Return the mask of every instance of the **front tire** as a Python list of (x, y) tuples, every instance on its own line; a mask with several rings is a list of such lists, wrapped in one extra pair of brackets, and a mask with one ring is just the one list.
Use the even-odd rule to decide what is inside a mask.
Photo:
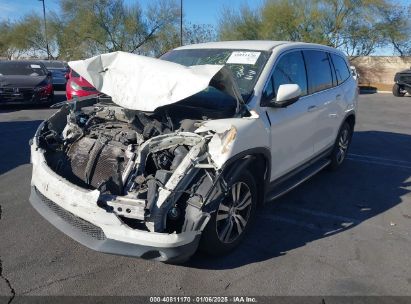
[(402, 97), (406, 94), (403, 92), (402, 92), (401, 88), (398, 84), (394, 84), (392, 91), (394, 96), (398, 97)]
[(345, 159), (348, 152), (349, 145), (350, 145), (353, 132), (353, 129), (349, 123), (345, 121), (339, 131), (334, 147), (330, 156), (330, 160), (331, 162), (329, 166), (330, 170), (335, 170), (339, 168), (342, 164)]
[(222, 255), (227, 253), (232, 250), (241, 242), (249, 228), (251, 222), (254, 216), (257, 203), (257, 186), (254, 177), (249, 171), (245, 171), (237, 178), (232, 182), (232, 186), (228, 189), (227, 194), (221, 193), (221, 198), (220, 202), (213, 213), (205, 229), (204, 229), (200, 243), (200, 250), (211, 255)]

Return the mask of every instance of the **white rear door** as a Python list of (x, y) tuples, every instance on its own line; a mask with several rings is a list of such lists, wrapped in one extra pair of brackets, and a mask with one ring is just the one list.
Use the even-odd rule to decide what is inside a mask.
[(315, 113), (316, 124), (315, 125), (315, 132), (313, 137), (314, 149), (314, 154), (316, 155), (331, 147), (334, 143), (336, 135), (336, 127), (338, 130), (341, 113), (340, 101), (342, 100), (342, 93), (341, 88), (337, 86), (337, 82), (333, 65), (330, 57), (327, 52), (320, 50), (304, 50), (303, 52), (307, 70), (308, 82), (308, 90), (312, 99), (312, 103), (309, 108), (310, 112)]

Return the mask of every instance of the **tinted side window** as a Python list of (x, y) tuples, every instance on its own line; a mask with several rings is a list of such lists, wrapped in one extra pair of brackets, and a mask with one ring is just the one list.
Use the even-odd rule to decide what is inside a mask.
[(333, 86), (331, 67), (329, 59), (326, 52), (314, 50), (308, 50), (304, 52), (304, 56), (306, 64), (308, 77), (309, 92), (313, 93), (330, 88)]
[(274, 98), (275, 96), (273, 85), (272, 76), (270, 76), (269, 80), (262, 94), (264, 99), (266, 100), (270, 100)]
[(301, 89), (301, 96), (307, 95), (307, 83), (305, 67), (304, 60), (301, 51), (297, 51), (288, 53), (281, 57), (276, 66), (272, 76), (272, 79), (274, 87), (274, 92), (276, 96), (278, 89), (280, 85), (285, 84), (298, 84)]
[(340, 56), (333, 54), (331, 54), (332, 60), (335, 68), (337, 79), (338, 84), (342, 83), (343, 82), (347, 79), (348, 79), (350, 75), (350, 71), (347, 65), (345, 60)]

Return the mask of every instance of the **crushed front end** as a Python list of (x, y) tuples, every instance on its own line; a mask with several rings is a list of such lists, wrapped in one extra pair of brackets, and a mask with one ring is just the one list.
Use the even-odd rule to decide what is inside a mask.
[[(198, 134), (194, 133), (205, 117), (206, 109), (190, 111), (187, 107), (183, 112), (172, 105), (151, 113), (125, 109), (112, 103), (101, 102), (97, 96), (80, 101), (76, 104), (66, 104), (49, 119), (40, 125), (31, 143), (31, 157), (33, 166), (32, 187), (30, 201), (37, 211), (56, 227), (80, 243), (97, 251), (171, 262), (179, 262), (188, 259), (197, 249), (202, 231), (208, 221), (210, 215), (203, 207), (218, 198), (216, 184), (220, 171), (209, 155), (207, 146), (214, 134), (208, 133)], [(208, 112), (208, 117), (221, 118), (225, 115), (233, 115), (220, 110)]]

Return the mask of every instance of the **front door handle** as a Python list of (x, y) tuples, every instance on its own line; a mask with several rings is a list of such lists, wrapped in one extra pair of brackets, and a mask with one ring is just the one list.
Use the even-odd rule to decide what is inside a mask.
[(307, 110), (309, 112), (310, 112), (314, 111), (317, 107), (316, 105), (312, 105), (308, 107)]

